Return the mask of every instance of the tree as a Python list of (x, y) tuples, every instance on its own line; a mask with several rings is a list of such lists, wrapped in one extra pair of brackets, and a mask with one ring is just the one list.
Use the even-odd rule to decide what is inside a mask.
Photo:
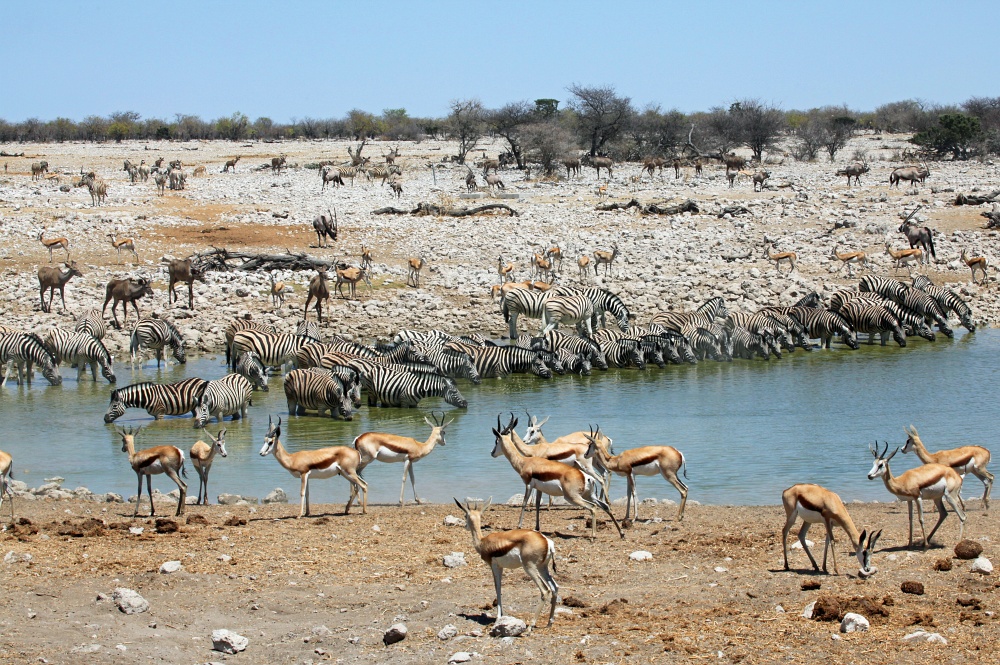
[(834, 161), (836, 153), (846, 145), (855, 132), (857, 124), (855, 117), (844, 115), (835, 115), (826, 119), (824, 123), (824, 136), (823, 145), (829, 155), (831, 163)]
[(720, 107), (713, 107), (705, 117), (704, 122), (710, 143), (715, 145), (720, 153), (727, 153), (742, 142), (741, 128), (735, 116), (727, 109)]
[(493, 132), (505, 140), (516, 161), (518, 169), (524, 169), (523, 152), (521, 134), (524, 126), (534, 121), (538, 117), (534, 108), (527, 101), (520, 101), (507, 104), (501, 108), (490, 112), (488, 116), (488, 125)]
[(784, 114), (778, 109), (755, 99), (745, 99), (734, 102), (730, 107), (729, 114), (734, 117), (741, 141), (749, 147), (753, 154), (753, 158), (758, 162), (762, 161), (763, 151), (773, 146), (785, 126)]
[(571, 154), (575, 154), (576, 146), (573, 134), (566, 128), (556, 123), (550, 122), (538, 122), (525, 125), (521, 129), (520, 134), (526, 160), (539, 163), (546, 175), (551, 175), (559, 168), (559, 160)]
[(536, 114), (543, 120), (548, 120), (553, 118), (558, 112), (559, 100), (548, 98), (541, 98), (534, 101)]
[(631, 140), (631, 144), (628, 148), (626, 158), (633, 160), (648, 156), (666, 156), (674, 154), (677, 148), (686, 138), (688, 128), (686, 115), (674, 109), (663, 114), (658, 106), (650, 105), (640, 114), (634, 116), (626, 132)]
[(883, 105), (876, 108), (872, 122), (875, 130), (880, 133), (919, 132), (930, 128), (934, 123), (934, 117), (928, 110), (923, 102), (916, 100), (904, 100)]
[(815, 114), (811, 114), (798, 124), (794, 131), (796, 142), (793, 148), (793, 156), (800, 161), (814, 161), (824, 144), (825, 134), (822, 122)]
[(219, 138), (235, 141), (244, 141), (248, 134), (249, 120), (247, 116), (239, 112), (235, 112), (231, 117), (217, 119), (214, 126)]
[(377, 120), (373, 114), (359, 109), (354, 109), (348, 112), (347, 121), (348, 130), (355, 140), (359, 140), (372, 137), (378, 133)]
[(582, 142), (589, 146), (589, 154), (595, 157), (607, 142), (613, 139), (623, 131), (635, 113), (630, 98), (618, 96), (613, 86), (587, 87), (575, 84), (567, 89), (574, 97), (569, 106), (575, 113), (577, 132)]
[(467, 153), (474, 149), (486, 128), (486, 112), (481, 102), (477, 99), (469, 99), (465, 100), (453, 100), (450, 105), (450, 113), (446, 121), (447, 130), (453, 138), (459, 142), (457, 161), (464, 165)]
[(946, 113), (939, 116), (937, 126), (917, 134), (911, 138), (911, 142), (933, 151), (939, 156), (943, 156), (951, 152), (953, 159), (968, 159), (970, 150), (975, 141), (982, 137), (980, 118), (961, 113)]

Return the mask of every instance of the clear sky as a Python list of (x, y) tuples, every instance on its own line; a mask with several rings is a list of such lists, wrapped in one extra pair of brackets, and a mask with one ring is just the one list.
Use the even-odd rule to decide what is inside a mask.
[(545, 97), (566, 101), (568, 84), (611, 85), (641, 108), (649, 103), (690, 112), (752, 96), (788, 109), (843, 104), (866, 111), (883, 103), (911, 98), (940, 103), (959, 103), (972, 96), (1000, 96), (1000, 53), (995, 46), (996, 3), (911, 1), (739, 2), (637, 2), (629, 0), (522, 1), (281, 1), (151, 0), (45, 1), (9, 0), (0, 4), (0, 118), (13, 121), (136, 111), (144, 117), (172, 118), (175, 113), (196, 114), (207, 120), (238, 112), (285, 122), (298, 118), (340, 117), (354, 107), (375, 113), (404, 106), (411, 116), (446, 116), (449, 100), (479, 97), (488, 107)]

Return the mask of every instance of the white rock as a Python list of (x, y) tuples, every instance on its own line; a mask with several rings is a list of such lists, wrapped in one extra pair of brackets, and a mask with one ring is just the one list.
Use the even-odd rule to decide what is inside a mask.
[(175, 573), (183, 569), (183, 564), (179, 561), (167, 561), (162, 564), (159, 568), (159, 574), (170, 574)]
[(220, 629), (212, 631), (213, 650), (229, 654), (234, 654), (245, 650), (249, 643), (248, 639), (227, 629)]
[(713, 569), (717, 573), (724, 573), (728, 572), (728, 568), (722, 567), (723, 566), (718, 566)]
[(402, 641), (406, 638), (408, 630), (406, 625), (402, 623), (398, 623), (391, 626), (383, 635), (383, 641), (386, 646)]
[(443, 557), (443, 563), (445, 567), (451, 568), (455, 568), (467, 565), (465, 558), (464, 552), (452, 552), (451, 554)]
[(653, 555), (649, 551), (642, 550), (632, 552), (629, 556), (629, 560), (639, 562), (653, 560)]
[(490, 630), (491, 637), (517, 637), (523, 634), (527, 630), (527, 626), (525, 622), (515, 617), (507, 615), (501, 618), (495, 622)]
[(947, 639), (938, 633), (931, 633), (923, 630), (919, 630), (907, 635), (902, 638), (902, 641), (912, 644), (918, 644), (923, 643), (948, 645)]
[(277, 488), (264, 497), (263, 502), (264, 504), (279, 503), (288, 503), (288, 497), (284, 490), (280, 488)]
[(130, 526), (129, 531), (132, 535), (141, 535), (144, 531), (144, 527), (131, 527)]
[(812, 619), (815, 606), (816, 602), (814, 601), (806, 605), (801, 615), (804, 619)]
[(142, 613), (148, 611), (150, 607), (149, 603), (139, 594), (135, 591), (127, 588), (117, 588), (113, 591), (112, 598), (120, 611), (128, 615)]
[(854, 613), (847, 613), (841, 622), (840, 629), (841, 633), (861, 632), (865, 632), (869, 630), (870, 624), (868, 620), (860, 614)]
[(437, 634), (438, 639), (445, 641), (453, 638), (458, 635), (458, 631), (456, 627), (451, 624), (446, 624)]
[(70, 649), (70, 653), (77, 654), (90, 654), (98, 652), (102, 648), (100, 644), (87, 644), (76, 646)]
[(977, 573), (984, 575), (990, 575), (993, 571), (993, 564), (985, 557), (981, 556), (976, 559), (973, 562), (970, 572)]
[(21, 562), (30, 562), (33, 558), (31, 554), (27, 553), (18, 553), (10, 550), (4, 557), (4, 563), (11, 564)]
[(444, 518), (443, 523), (446, 526), (465, 526), (465, 520), (456, 517), (452, 515), (448, 515)]
[[(792, 545), (791, 545), (790, 549), (799, 549), (799, 550), (803, 549), (801, 542), (796, 539)], [(812, 541), (806, 538), (806, 544), (811, 548), (816, 544)]]
[(447, 662), (450, 664), (455, 663), (464, 663), (468, 662), (472, 659), (472, 655), (468, 652), (461, 651), (455, 653), (450, 656)]

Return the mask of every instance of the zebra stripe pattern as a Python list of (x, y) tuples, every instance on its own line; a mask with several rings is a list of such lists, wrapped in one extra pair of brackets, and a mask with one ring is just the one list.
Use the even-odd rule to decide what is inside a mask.
[(258, 388), (265, 392), (269, 391), (268, 382), (268, 373), (267, 368), (261, 361), (260, 357), (254, 351), (248, 351), (241, 355), (236, 365), (235, 372), (248, 380), (256, 391)]
[(551, 351), (556, 351), (564, 349), (582, 356), (595, 367), (601, 370), (607, 370), (609, 366), (603, 351), (600, 346), (592, 341), (571, 335), (567, 335), (555, 329), (542, 336), (544, 343), (543, 349)]
[(466, 347), (476, 366), (477, 371), (482, 378), (503, 378), (513, 373), (531, 373), (542, 378), (548, 379), (552, 377), (552, 372), (546, 365), (544, 356), (545, 352), (509, 346), (503, 347), (471, 347)]
[(183, 415), (190, 412), (194, 417), (196, 408), (209, 382), (199, 378), (190, 378), (178, 382), (166, 384), (158, 384), (147, 382), (129, 385), (112, 391), (109, 406), (104, 418), (105, 423), (110, 423), (123, 415), (127, 408), (142, 408), (157, 421), (167, 415)]
[(897, 319), (884, 306), (861, 300), (853, 300), (846, 303), (840, 308), (839, 313), (855, 331), (868, 333), (868, 344), (874, 343), (875, 334), (880, 335), (882, 346), (886, 344), (890, 333), (901, 348), (906, 346), (905, 332)]
[(103, 340), (107, 333), (108, 327), (100, 311), (96, 309), (91, 309), (78, 319), (74, 329), (76, 332), (80, 332), (88, 334), (98, 340)]
[(471, 357), (465, 352), (439, 347), (420, 346), (419, 351), (424, 354), (430, 364), (436, 368), (444, 375), (451, 378), (464, 378), (475, 384), (481, 384), (481, 377)]
[(251, 400), (252, 386), (248, 380), (239, 374), (230, 374), (220, 379), (209, 381), (195, 410), (195, 427), (200, 428), (205, 426), (212, 416), (217, 419), (217, 423), (221, 424), (224, 416), (232, 415), (234, 420), (240, 418), (245, 418), (247, 414), (247, 407)]
[(615, 319), (619, 328), (623, 332), (629, 332), (631, 315), (623, 300), (617, 295), (605, 289), (593, 288), (555, 287), (554, 294), (578, 294), (587, 298), (594, 304), (594, 311), (600, 320), (601, 328), (607, 328), (606, 314), (610, 313)]
[(17, 383), (31, 382), (33, 364), (37, 364), (41, 369), (43, 375), (51, 385), (59, 385), (63, 381), (58, 369), (58, 363), (41, 338), (33, 333), (7, 333), (0, 336), (0, 367), (7, 366), (3, 379), (3, 385), (8, 380), (13, 366), (17, 366)]
[(181, 364), (186, 363), (185, 343), (178, 330), (173, 323), (165, 319), (159, 318), (144, 317), (136, 325), (131, 336), (130, 349), (132, 363), (134, 364), (137, 356), (142, 348), (147, 348), (155, 351), (158, 369), (163, 358), (163, 350), (165, 346), (169, 346), (176, 361)]
[(936, 300), (942, 312), (947, 315), (948, 311), (954, 311), (963, 326), (970, 332), (975, 332), (976, 327), (972, 319), (972, 310), (963, 299), (956, 294), (953, 290), (936, 286), (925, 276), (914, 277), (913, 283), (914, 287), (923, 291)]
[(64, 362), (77, 367), (79, 382), (82, 378), (89, 364), (92, 377), (96, 382), (97, 370), (97, 365), (101, 366), (102, 376), (110, 383), (117, 383), (113, 368), (113, 358), (101, 341), (85, 333), (68, 331), (57, 328), (53, 328), (49, 333), (46, 340), (49, 349), (60, 364)]
[(767, 344), (762, 335), (752, 332), (740, 326), (736, 326), (733, 331), (732, 335), (733, 345), (733, 356), (740, 359), (752, 360), (755, 355), (764, 360), (769, 360), (770, 356), (770, 352)]
[(501, 301), (501, 311), (509, 327), (509, 339), (516, 339), (518, 335), (517, 330), (517, 320), (519, 316), (535, 319), (543, 319), (544, 305), (549, 296), (547, 292), (538, 293), (524, 289), (511, 289), (503, 297)]
[(665, 329), (681, 334), (685, 325), (690, 324), (696, 327), (706, 327), (714, 323), (717, 318), (726, 318), (728, 314), (723, 298), (715, 297), (703, 304), (694, 313), (663, 312), (657, 315), (651, 321)]
[(351, 420), (353, 416), (353, 406), (349, 397), (345, 396), (341, 382), (333, 377), (329, 371), (316, 368), (291, 370), (284, 378), (284, 389), (290, 415), (303, 415), (306, 410), (316, 410), (321, 418), (329, 410), (331, 418), (338, 415), (345, 420)]
[(542, 319), (543, 335), (550, 330), (557, 329), (560, 324), (574, 325), (581, 336), (592, 336), (596, 318), (594, 304), (589, 298), (581, 295), (553, 295), (544, 302)]
[(401, 407), (416, 407), (421, 399), (428, 397), (443, 397), (447, 403), (460, 408), (467, 408), (468, 402), (461, 394), (453, 381), (449, 378), (432, 374), (416, 373), (401, 371), (366, 360), (354, 359), (348, 364), (360, 374), (363, 386), (368, 395), (368, 406)]
[(385, 166), (376, 166), (370, 167), (365, 170), (366, 176), (370, 183), (379, 178), (382, 180), (381, 185), (384, 185), (387, 179), (393, 175), (402, 175), (402, 170), (399, 166), (393, 165), (387, 165)]
[(855, 333), (840, 315), (823, 309), (806, 307), (790, 307), (785, 310), (787, 315), (798, 321), (804, 328), (808, 337), (820, 339), (820, 344), (827, 349), (831, 348), (832, 339), (835, 335), (839, 335), (843, 343), (852, 349), (859, 349)]
[(262, 363), (268, 367), (280, 367), (295, 360), (296, 353), (307, 345), (317, 343), (314, 338), (286, 333), (266, 333), (249, 330), (239, 332), (234, 336), (231, 360), (234, 368), (240, 356), (247, 351), (254, 351), (260, 358)]
[(634, 366), (641, 370), (645, 370), (645, 363), (642, 350), (638, 340), (627, 338), (620, 338), (602, 345), (603, 350), (610, 365), (623, 368)]
[(251, 330), (268, 333), (276, 333), (275, 328), (269, 324), (259, 322), (246, 319), (234, 319), (228, 325), (225, 331), (226, 347), (226, 364), (231, 365), (232, 344), (235, 334), (240, 331)]

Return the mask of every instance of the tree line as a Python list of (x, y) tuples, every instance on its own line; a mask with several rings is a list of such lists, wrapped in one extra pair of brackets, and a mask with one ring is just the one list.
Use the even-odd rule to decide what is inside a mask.
[(911, 140), (929, 158), (967, 159), (1000, 152), (1000, 98), (973, 97), (959, 105), (938, 106), (910, 99), (886, 104), (865, 113), (841, 105), (804, 110), (784, 110), (755, 98), (743, 99), (705, 111), (686, 113), (650, 105), (640, 108), (612, 87), (573, 85), (567, 88), (567, 101), (546, 98), (513, 102), (492, 110), (473, 98), (452, 101), (447, 115), (439, 118), (412, 117), (404, 108), (386, 109), (379, 115), (355, 108), (341, 118), (303, 118), (280, 124), (265, 116), (253, 120), (240, 112), (213, 120), (178, 113), (173, 119), (143, 118), (136, 112), (117, 112), (105, 117), (92, 115), (78, 121), (62, 117), (47, 121), (31, 118), (17, 123), (0, 119), (0, 142), (35, 142), (157, 140), (228, 140), (233, 141), (305, 139), (381, 139), (391, 141), (449, 138), (458, 142), (457, 161), (463, 162), (485, 137), (501, 138), (518, 168), (534, 162), (551, 173), (562, 158), (582, 150), (591, 156), (607, 155), (620, 160), (722, 153), (746, 146), (757, 160), (783, 140), (797, 160), (814, 160), (824, 155), (832, 161), (851, 137), (860, 131), (879, 133), (912, 133)]

